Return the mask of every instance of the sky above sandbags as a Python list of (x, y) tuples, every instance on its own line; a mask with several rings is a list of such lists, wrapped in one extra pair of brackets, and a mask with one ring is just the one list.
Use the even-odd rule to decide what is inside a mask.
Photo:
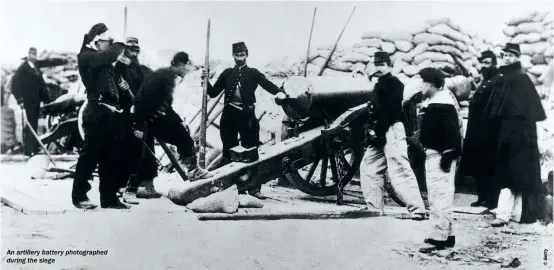
[(451, 1), (433, 2), (129, 2), (81, 2), (3, 1), (0, 10), (1, 33), (0, 60), (5, 63), (13, 62), (26, 55), (28, 47), (35, 46), (40, 50), (47, 49), (77, 51), (81, 44), (83, 36), (94, 23), (105, 22), (115, 35), (123, 37), (123, 7), (128, 6), (128, 35), (139, 37), (144, 54), (157, 55), (159, 51), (165, 51), (165, 59), (176, 50), (188, 51), (195, 62), (202, 62), (204, 57), (207, 19), (212, 19), (210, 54), (212, 59), (231, 60), (231, 43), (244, 40), (250, 50), (249, 63), (255, 67), (286, 56), (300, 56), (305, 54), (314, 6), (318, 8), (312, 42), (313, 50), (319, 45), (332, 44), (336, 39), (355, 4), (357, 8), (342, 38), (340, 46), (350, 45), (360, 41), (362, 33), (369, 31), (387, 31), (406, 28), (430, 18), (448, 17), (465, 29), (497, 42), (503, 42), (505, 37), (502, 31), (506, 21), (515, 16), (535, 10), (545, 11), (553, 7), (548, 1), (536, 2), (455, 2)]

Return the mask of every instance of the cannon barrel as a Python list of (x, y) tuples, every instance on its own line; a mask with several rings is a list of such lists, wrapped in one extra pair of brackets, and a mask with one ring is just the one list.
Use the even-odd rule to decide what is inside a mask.
[(347, 110), (362, 104), (368, 102), (370, 95), (374, 88), (374, 84), (368, 81), (364, 78), (349, 78), (315, 77), (307, 78), (301, 77), (291, 77), (284, 83), (283, 88), (288, 98), (279, 103), (287, 116), (293, 119), (305, 119), (309, 117), (320, 116), (323, 112), (332, 119), (336, 118)]

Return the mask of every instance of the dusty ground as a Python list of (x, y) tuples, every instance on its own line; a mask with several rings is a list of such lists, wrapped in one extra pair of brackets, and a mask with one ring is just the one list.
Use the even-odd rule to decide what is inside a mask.
[[(451, 250), (429, 256), (419, 256), (417, 249), (427, 232), (429, 223), (398, 219), (391, 217), (381, 217), (353, 220), (331, 220), (317, 221), (299, 220), (265, 221), (198, 221), (195, 214), (182, 212), (98, 210), (94, 211), (42, 216), (24, 215), (2, 205), (2, 269), (335, 269), (496, 269), (517, 257), (523, 264), (518, 269), (551, 269), (554, 262), (552, 258), (552, 234), (546, 233), (546, 228), (538, 225), (513, 225), (509, 228), (495, 229), (487, 226), (487, 220), (458, 215), (455, 221), (457, 246)], [(7, 264), (7, 258), (22, 258), (30, 256), (7, 256), (8, 251), (26, 250), (108, 250), (107, 256), (35, 256), (36, 260), (44, 257), (56, 259), (52, 264)], [(545, 267), (544, 253), (546, 249), (548, 255)]]

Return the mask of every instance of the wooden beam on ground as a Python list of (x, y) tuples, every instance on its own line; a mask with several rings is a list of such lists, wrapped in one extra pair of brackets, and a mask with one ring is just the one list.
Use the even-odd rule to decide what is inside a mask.
[(315, 220), (338, 219), (355, 219), (376, 217), (381, 216), (379, 212), (364, 210), (346, 210), (342, 211), (332, 211), (288, 212), (258, 213), (246, 213), (224, 214), (219, 213), (201, 214), (198, 215), (198, 219), (202, 221), (212, 221), (219, 220), (223, 221), (234, 220), (273, 220), (294, 219)]

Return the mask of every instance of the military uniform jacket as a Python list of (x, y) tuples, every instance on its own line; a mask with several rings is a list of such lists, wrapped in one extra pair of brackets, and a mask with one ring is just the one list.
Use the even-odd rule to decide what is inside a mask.
[(241, 99), (244, 107), (252, 109), (256, 101), (255, 95), (255, 91), (259, 85), (271, 94), (276, 94), (282, 90), (264, 76), (261, 72), (254, 68), (251, 68), (246, 65), (242, 67), (229, 68), (223, 71), (213, 86), (208, 83), (208, 95), (212, 98), (217, 97), (225, 89), (225, 94), (224, 101), (226, 105), (231, 102), (237, 88), (237, 85), (240, 84), (240, 89)]

